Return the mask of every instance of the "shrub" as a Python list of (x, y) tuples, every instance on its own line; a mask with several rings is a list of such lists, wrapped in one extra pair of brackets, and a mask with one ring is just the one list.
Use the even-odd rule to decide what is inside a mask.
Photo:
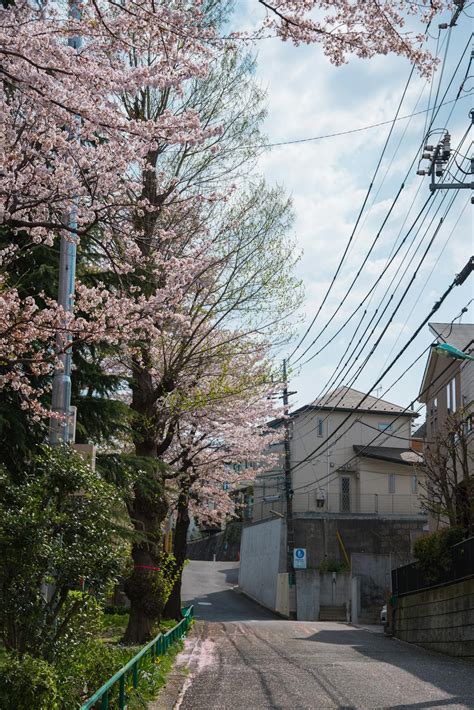
[(330, 560), (325, 560), (318, 565), (317, 569), (322, 573), (331, 573), (333, 572), (338, 573), (345, 573), (350, 570), (349, 565), (344, 561), (329, 559)]
[(445, 573), (450, 569), (452, 562), (451, 552), (450, 548), (454, 545), (462, 541), (464, 534), (463, 529), (454, 527), (442, 529), (419, 539), (414, 544), (413, 549), (414, 555), (420, 566), (423, 570), (427, 580), (431, 583), (435, 583), (442, 578)]
[(0, 707), (4, 710), (57, 710), (61, 708), (57, 673), (53, 666), (46, 661), (26, 654), (22, 658), (9, 654), (2, 667), (2, 681), (0, 685)]
[[(44, 445), (29, 470), (24, 473), (21, 479), (15, 480), (5, 471), (0, 470), (0, 578), (0, 629), (5, 647), (20, 654), (31, 653), (53, 661), (56, 648), (65, 638), (70, 645), (76, 637), (80, 643), (94, 632), (89, 630), (84, 637), (84, 623), (89, 623), (93, 604), (92, 595), (102, 598), (111, 581), (116, 580), (123, 567), (127, 547), (120, 535), (114, 516), (122, 503), (115, 489), (101, 479), (79, 455), (65, 447), (50, 448)], [(91, 594), (71, 593), (81, 585), (81, 577)], [(50, 582), (48, 598), (44, 593), (44, 582)], [(74, 628), (74, 617), (82, 614)]]

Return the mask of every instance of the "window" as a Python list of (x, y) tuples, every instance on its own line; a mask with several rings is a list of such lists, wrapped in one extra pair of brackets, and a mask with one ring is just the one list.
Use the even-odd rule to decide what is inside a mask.
[(323, 435), (323, 420), (322, 418), (318, 418), (317, 427), (317, 435), (320, 437), (324, 436)]
[(389, 474), (388, 483), (388, 490), (389, 494), (395, 494), (395, 474)]
[(448, 413), (452, 413), (456, 412), (456, 383), (454, 377), (448, 384), (446, 388), (447, 392), (447, 405)]
[(378, 424), (378, 430), (381, 431), (391, 431), (392, 429), (392, 423), (380, 422)]
[(417, 477), (416, 475), (412, 475), (411, 482), (411, 490), (412, 494), (416, 494), (418, 490), (418, 482)]
[(473, 430), (474, 426), (474, 415), (470, 414), (465, 420), (464, 425), (464, 431), (465, 435), (466, 435), (470, 434)]

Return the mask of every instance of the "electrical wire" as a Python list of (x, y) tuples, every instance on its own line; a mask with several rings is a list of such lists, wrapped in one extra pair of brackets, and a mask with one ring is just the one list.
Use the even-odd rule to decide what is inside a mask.
[[(359, 451), (342, 464), (334, 471), (321, 477), (316, 481), (294, 488), (293, 492), (305, 489), (305, 492), (309, 492), (327, 480), (330, 476), (334, 477), (329, 482), (338, 477), (340, 470), (344, 470), (345, 467), (354, 460), (358, 458), (371, 446), (382, 436), (407, 440), (406, 437), (397, 437), (395, 434), (407, 425), (404, 421), (394, 432), (389, 432), (376, 430), (377, 434)], [(452, 366), (452, 361), (417, 395), (417, 398), (413, 400), (391, 420), (391, 424), (412, 411), (412, 407), (420, 397), (433, 387), (436, 382), (441, 379)], [(386, 389), (382, 396), (392, 389), (395, 384), (436, 344), (437, 338), (426, 347), (406, 369), (399, 378)], [(452, 324), (466, 312), (474, 299), (471, 299), (458, 315), (451, 322)], [(343, 433), (346, 434), (356, 423), (360, 423), (370, 428), (376, 429), (357, 418), (350, 427)], [(438, 389), (434, 390), (433, 395), (438, 394), (446, 384), (444, 382)], [(464, 353), (468, 350), (474, 341), (472, 341), (464, 347)], [(422, 410), (424, 406), (423, 404), (413, 411), (416, 413)], [(304, 459), (291, 468), (291, 471), (306, 460)], [(326, 450), (333, 449), (333, 445), (329, 445)], [(385, 416), (390, 413), (384, 412)], [(264, 473), (262, 480), (266, 477)], [(353, 412), (348, 416), (352, 416)]]
[[(377, 378), (368, 391), (357, 404), (355, 409), (359, 408), (366, 401), (370, 394), (394, 366), (418, 335), (426, 324), (446, 299), (454, 288), (461, 284), (457, 275), (433, 306), (428, 314), (418, 326), (414, 332), (392, 361), (385, 369), (381, 376)], [(323, 448), (324, 444), (315, 448), (308, 457), (292, 467), (292, 470), (296, 469), (312, 457)], [(341, 429), (351, 416), (350, 413), (336, 428), (331, 435), (331, 439)], [(332, 443), (337, 443), (346, 432), (345, 432)], [(469, 263), (470, 273), (473, 267), (472, 259)]]
[[(347, 291), (334, 312), (324, 326), (306, 349), (298, 357), (293, 363), (293, 366), (300, 361), (319, 339), (333, 320), (347, 299), (352, 289), (375, 246), (387, 221), (397, 202), (416, 161), (420, 149), (418, 148), (398, 191), (389, 209), (389, 214), (385, 217), (381, 227), (371, 245), (368, 253), (363, 262), (362, 266), (358, 271), (356, 277), (351, 283)], [(463, 51), (444, 93), (442, 101), (444, 101), (469, 46), (469, 41)], [(292, 352), (291, 357), (297, 351), (311, 329), (320, 311), (320, 307), (316, 315), (312, 320), (310, 326), (296, 348)], [(439, 112), (439, 108), (433, 111), (432, 116), (428, 130), (430, 130), (431, 126)], [(422, 137), (421, 148), (424, 144), (425, 136)], [(356, 222), (360, 219), (360, 212)]]
[(394, 117), (373, 174), (372, 178), (357, 216), (355, 223), (348, 240), (335, 272), (315, 315), (311, 321), (305, 332), (287, 359), (290, 360), (300, 347), (307, 337), (326, 302), (332, 290), (334, 284), (346, 259), (346, 256), (351, 245), (364, 211), (378, 173), (390, 140), (399, 114), (412, 78), (415, 68), (415, 64), (413, 63)]

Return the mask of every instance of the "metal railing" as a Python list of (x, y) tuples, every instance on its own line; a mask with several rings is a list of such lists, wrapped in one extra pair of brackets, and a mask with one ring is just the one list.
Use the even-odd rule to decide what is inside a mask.
[[(300, 513), (314, 512), (319, 513), (367, 514), (390, 515), (427, 515), (417, 494), (381, 494), (377, 493), (359, 494), (352, 494), (348, 497), (335, 493), (331, 493), (318, 501), (317, 494), (312, 491), (307, 493), (295, 493), (293, 497), (293, 513)], [(252, 515), (254, 521), (270, 517), (276, 513), (284, 516), (286, 509), (286, 502), (281, 495), (272, 496), (270, 495), (262, 500), (256, 500), (253, 505)]]
[(96, 707), (102, 710), (109, 710), (112, 690), (118, 685), (118, 710), (125, 710), (127, 706), (126, 687), (127, 676), (131, 675), (133, 688), (137, 689), (140, 675), (140, 660), (149, 655), (153, 661), (159, 656), (164, 654), (172, 644), (183, 637), (187, 631), (194, 616), (194, 607), (190, 606), (183, 610), (183, 619), (175, 626), (164, 634), (159, 634), (136, 654), (133, 658), (114, 675), (81, 706), (80, 710), (91, 710)]
[(451, 562), (443, 572), (438, 573), (434, 576), (425, 570), (416, 562), (392, 570), (392, 593), (400, 596), (443, 584), (447, 584), (465, 579), (474, 576), (474, 536), (451, 547)]

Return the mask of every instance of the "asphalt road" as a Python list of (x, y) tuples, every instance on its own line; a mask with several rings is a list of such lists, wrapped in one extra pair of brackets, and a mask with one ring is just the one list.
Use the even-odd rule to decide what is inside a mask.
[(474, 708), (474, 664), (432, 653), (366, 630), (357, 629), (343, 623), (286, 621), (275, 616), (233, 589), (237, 582), (237, 565), (232, 563), (192, 562), (185, 569), (183, 598), (194, 604), (198, 624), (178, 663), (187, 670), (181, 682), (179, 697), (166, 707), (182, 710), (208, 710), (276, 708), (288, 709), (311, 708), (367, 709), (380, 708), (420, 710), (436, 709), (463, 710)]

